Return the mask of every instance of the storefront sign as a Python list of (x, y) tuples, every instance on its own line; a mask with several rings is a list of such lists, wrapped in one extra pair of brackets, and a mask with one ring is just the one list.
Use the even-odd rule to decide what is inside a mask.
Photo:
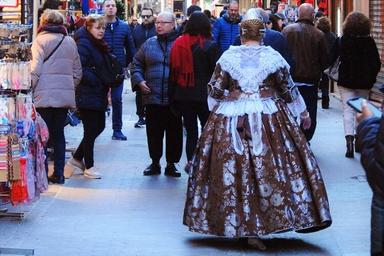
[(17, 7), (18, 5), (18, 0), (0, 0), (0, 7)]

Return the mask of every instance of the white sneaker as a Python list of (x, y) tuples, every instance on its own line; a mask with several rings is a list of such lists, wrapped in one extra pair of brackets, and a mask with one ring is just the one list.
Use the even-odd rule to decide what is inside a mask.
[(85, 169), (84, 174), (85, 177), (92, 179), (101, 179), (101, 177), (102, 177), (100, 173), (96, 171), (95, 167), (91, 167), (90, 169)]
[(86, 169), (84, 163), (81, 161), (79, 161), (75, 159), (72, 156), (68, 161), (67, 163), (73, 167), (82, 170), (80, 171), (84, 171)]

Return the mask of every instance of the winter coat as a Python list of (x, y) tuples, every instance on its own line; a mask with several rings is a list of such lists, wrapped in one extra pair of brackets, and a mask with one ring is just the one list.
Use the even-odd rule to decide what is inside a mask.
[(316, 28), (312, 22), (308, 20), (302, 19), (294, 23), (289, 25), (282, 30), (282, 34), (287, 38), (289, 50), (292, 54), (295, 65), (291, 70), (292, 77), (295, 82), (299, 82), (317, 85), (321, 78), (324, 70), (327, 68), (329, 61), (329, 52), (326, 40), (323, 32)]
[(145, 80), (151, 90), (150, 94), (142, 94), (143, 105), (155, 104), (156, 105), (169, 105), (169, 57), (172, 46), (177, 36), (177, 31), (172, 32), (161, 36), (155, 36), (147, 40), (141, 47), (136, 54), (132, 62), (131, 69), (131, 82), (134, 91), (139, 84), (139, 83)]
[(75, 41), (76, 41), (83, 71), (83, 76), (79, 86), (77, 87), (76, 92), (76, 104), (78, 108), (88, 109), (93, 110), (105, 111), (107, 107), (108, 99), (107, 101), (108, 86), (104, 84), (101, 79), (97, 76), (96, 71), (96, 66), (101, 69), (106, 66), (105, 59), (102, 52), (94, 45), (91, 39), (91, 35), (87, 31), (85, 27), (83, 27), (77, 31), (75, 35)]
[(116, 21), (113, 23), (108, 23), (105, 30), (104, 39), (112, 51), (112, 52), (119, 60), (122, 66), (125, 67), (131, 62), (136, 50), (130, 28), (128, 24), (116, 18)]
[(133, 38), (135, 45), (136, 49), (138, 50), (145, 41), (150, 38), (156, 35), (156, 29), (154, 23), (153, 24), (149, 24), (148, 26), (142, 24), (136, 26), (133, 32)]
[(333, 61), (335, 61), (339, 55), (340, 57), (339, 76), (338, 85), (352, 89), (371, 89), (376, 81), (377, 74), (380, 70), (381, 66), (380, 58), (376, 44), (373, 38), (369, 36), (363, 37), (357, 37), (343, 36), (338, 39), (334, 45), (332, 57)]
[(219, 58), (220, 54), (219, 46), (214, 42), (208, 39), (205, 43), (204, 48), (202, 48), (197, 44), (192, 46), (193, 65), (194, 71), (194, 79), (195, 83), (193, 87), (182, 87), (172, 84), (172, 88), (171, 93), (172, 97), (172, 101), (180, 101), (207, 102), (207, 85), (213, 73), (216, 63)]
[[(291, 53), (288, 48), (288, 45), (287, 40), (280, 32), (270, 29), (266, 29), (266, 31), (263, 38), (263, 44), (266, 46), (271, 46), (274, 50), (278, 51), (287, 62), (290, 65), (291, 69), (294, 65), (294, 64)], [(236, 46), (241, 45), (240, 35), (238, 35), (235, 40), (233, 44), (234, 45)]]
[(359, 148), (361, 152), (361, 162), (363, 167), (366, 172), (368, 182), (373, 191), (381, 194), (382, 198), (384, 198), (384, 116), (381, 118), (373, 117), (365, 119), (358, 125), (357, 130), (358, 139), (357, 140), (357, 148)]
[(236, 21), (232, 22), (229, 19), (229, 17), (227, 13), (224, 16), (216, 20), (216, 22), (214, 23), (212, 31), (215, 42), (220, 46), (221, 53), (228, 49), (230, 45), (232, 45), (235, 39), (239, 34), (239, 30), (240, 26), (239, 23), (241, 22), (241, 18)]
[(72, 37), (66, 36), (61, 44), (45, 63), (44, 59), (50, 55), (62, 39), (64, 35), (60, 33), (40, 32), (37, 36), (32, 45), (32, 59), (31, 70), (33, 97), (34, 104), (38, 108), (45, 108), (49, 107), (56, 108), (73, 108), (76, 106), (75, 101), (75, 88), (80, 82), (82, 76), (82, 72), (80, 60), (76, 45)]

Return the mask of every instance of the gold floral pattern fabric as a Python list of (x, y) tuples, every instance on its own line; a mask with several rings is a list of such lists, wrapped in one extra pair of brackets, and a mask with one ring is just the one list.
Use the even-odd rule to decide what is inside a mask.
[[(278, 110), (274, 114), (250, 113), (238, 117), (228, 116), (217, 113), (213, 110), (198, 142), (188, 183), (187, 196), (185, 205), (183, 222), (191, 231), (205, 234), (232, 237), (260, 236), (272, 233), (285, 231), (312, 232), (331, 226), (331, 216), (325, 186), (316, 160), (303, 134), (286, 104), (282, 98), (277, 97), (273, 99)], [(223, 93), (217, 93), (217, 100), (231, 100), (231, 92), (235, 90), (241, 94), (241, 89), (236, 81), (231, 80), (230, 74), (220, 71), (219, 64), (211, 81), (211, 90), (218, 92), (229, 90), (228, 98), (224, 99)], [(261, 116), (261, 136), (257, 136), (263, 145), (261, 154), (254, 155), (252, 139), (256, 138), (248, 135), (246, 124), (251, 115)], [(286, 81), (269, 76), (260, 90), (275, 90), (268, 95), (277, 95), (287, 92), (280, 87), (287, 85)], [(237, 130), (243, 145), (243, 151), (240, 155), (234, 148), (230, 126), (233, 118), (237, 118), (239, 126)], [(279, 71), (275, 75), (279, 77), (283, 71)]]

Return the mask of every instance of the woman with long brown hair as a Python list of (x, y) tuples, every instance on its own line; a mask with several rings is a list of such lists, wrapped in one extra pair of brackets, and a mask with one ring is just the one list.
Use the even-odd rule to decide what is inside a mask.
[(187, 163), (185, 167), (185, 171), (189, 171), (193, 155), (198, 139), (198, 118), (203, 129), (210, 113), (208, 108), (207, 99), (207, 90), (206, 86), (212, 74), (220, 53), (218, 45), (212, 41), (211, 29), (211, 25), (209, 20), (203, 12), (198, 11), (191, 14), (190, 18), (186, 24), (183, 35), (176, 40), (171, 52), (171, 61), (170, 59), (172, 85), (171, 90), (173, 107), (179, 110), (183, 117), (183, 122), (187, 132), (186, 145)]
[(338, 84), (341, 95), (343, 107), (343, 119), (347, 150), (345, 156), (348, 158), (354, 158), (354, 149), (355, 129), (357, 125), (356, 118), (356, 112), (346, 104), (348, 100), (355, 97), (361, 97), (368, 98), (370, 90), (376, 81), (376, 77), (380, 69), (381, 65), (380, 57), (378, 51), (375, 41), (370, 35), (371, 31), (371, 22), (367, 16), (359, 12), (351, 12), (346, 18), (343, 24), (343, 35), (336, 40), (333, 51), (333, 61), (340, 57), (339, 75)]

